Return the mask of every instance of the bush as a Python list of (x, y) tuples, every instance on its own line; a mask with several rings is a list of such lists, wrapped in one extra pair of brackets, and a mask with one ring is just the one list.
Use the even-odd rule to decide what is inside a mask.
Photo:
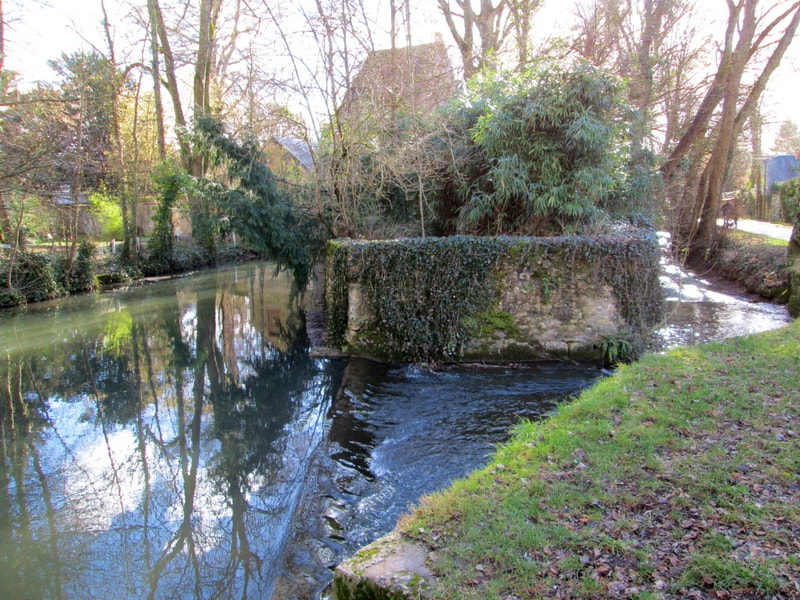
[(68, 267), (68, 261), (63, 258), (57, 259), (54, 265), (54, 269), (58, 281), (63, 289), (70, 294), (88, 292), (97, 289), (98, 285), (94, 266), (95, 246), (89, 242), (83, 241), (79, 247), (74, 261)]
[(13, 260), (4, 259), (0, 263), (0, 302), (0, 306), (7, 307), (54, 298), (62, 294), (61, 290), (53, 274), (53, 269), (48, 256), (24, 251), (19, 251)]
[(779, 193), (781, 201), (781, 216), (783, 221), (789, 223), (796, 224), (800, 223), (800, 178), (796, 178), (788, 181), (776, 184), (776, 191)]
[(549, 68), (522, 74), (498, 73), (476, 81), (467, 100), (453, 109), (443, 141), (444, 150), (455, 154), (440, 200), (440, 219), (446, 233), (550, 235), (591, 230), (606, 217), (631, 217), (633, 212), (641, 210), (655, 176), (651, 161), (640, 151), (634, 164), (626, 144), (630, 137), (629, 125), (633, 116), (622, 100), (622, 87), (616, 79), (586, 63), (569, 69)]
[(100, 192), (96, 192), (90, 195), (91, 212), (97, 219), (101, 230), (101, 234), (104, 239), (115, 239), (120, 240), (124, 238), (123, 216), (121, 207), (118, 199), (106, 193)]
[(152, 255), (146, 257), (141, 267), (143, 276), (153, 276), (186, 272), (209, 266), (215, 263), (215, 258), (204, 249), (192, 243), (182, 244), (174, 244), (168, 258), (164, 256)]

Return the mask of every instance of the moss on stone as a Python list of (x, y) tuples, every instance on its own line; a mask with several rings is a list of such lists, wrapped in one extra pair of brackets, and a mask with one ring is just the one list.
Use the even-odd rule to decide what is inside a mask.
[(522, 334), (520, 329), (516, 324), (514, 317), (511, 313), (502, 310), (495, 309), (486, 311), (478, 313), (465, 319), (466, 330), (468, 335), (483, 338), (499, 332), (511, 337), (516, 337)]
[(334, 576), (333, 595), (334, 600), (409, 600), (410, 596), (401, 590), (395, 589), (389, 589), (367, 578), (363, 578), (355, 579), (337, 574)]

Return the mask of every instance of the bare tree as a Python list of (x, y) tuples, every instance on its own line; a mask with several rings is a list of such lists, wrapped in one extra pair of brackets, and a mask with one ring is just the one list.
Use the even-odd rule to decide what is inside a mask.
[(615, 0), (592, 0), (576, 5), (574, 35), (571, 45), (573, 52), (595, 65), (609, 69), (629, 81), (629, 103), (646, 117), (655, 117), (665, 101), (675, 102), (674, 91), (679, 90), (681, 102), (685, 100), (685, 85), (676, 85), (680, 79), (693, 77), (692, 68), (702, 50), (702, 42), (694, 28), (695, 17), (692, 3), (685, 0), (644, 0), (634, 3), (622, 3)]
[[(671, 191), (678, 210), (678, 217), (672, 228), (678, 245), (688, 248), (690, 257), (698, 257), (713, 244), (716, 234), (716, 223), (723, 183), (730, 167), (737, 138), (755, 109), (771, 75), (777, 67), (794, 37), (800, 22), (800, 1), (782, 2), (768, 6), (760, 5), (759, 0), (728, 0), (729, 13), (724, 40), (716, 72), (688, 128), (672, 150), (662, 167), (662, 173)], [(686, 155), (691, 157), (690, 163), (702, 171), (681, 181), (679, 165)], [(750, 83), (744, 79), (749, 70), (756, 74)]]
[(787, 119), (781, 123), (773, 145), (771, 149), (774, 152), (784, 154), (795, 154), (800, 153), (800, 128), (792, 119)]
[(135, 264), (135, 226), (136, 222), (137, 202), (135, 197), (129, 198), (129, 190), (121, 131), (120, 116), (120, 87), (125, 81), (125, 75), (118, 77), (118, 66), (114, 40), (106, 7), (105, 0), (101, 0), (101, 8), (103, 16), (102, 23), (106, 40), (112, 80), (111, 85), (110, 109), (112, 155), (111, 160), (113, 169), (117, 171), (116, 176), (118, 187), (117, 192), (119, 196), (123, 222), (124, 239), (123, 250), (123, 259), (126, 263)]
[(464, 79), (468, 79), (483, 68), (499, 51), (513, 30), (513, 26), (510, 21), (510, 6), (514, 0), (480, 0), (480, 7), (477, 11), (470, 0), (438, 0), (439, 7), (445, 18), (449, 30), (461, 55), (464, 74)]
[(522, 68), (531, 60), (531, 49), (532, 17), (542, 3), (541, 0), (480, 0), (478, 9), (471, 0), (438, 0), (438, 6), (445, 19), (448, 28), (461, 55), (464, 79), (468, 79), (485, 67), (493, 64), (505, 50), (515, 50), (517, 63)]
[(159, 54), (159, 30), (157, 21), (158, 15), (155, 2), (148, 0), (147, 4), (148, 18), (148, 37), (150, 44), (150, 73), (152, 77), (153, 83), (154, 106), (156, 119), (158, 154), (161, 161), (165, 161), (167, 157), (166, 146), (166, 136), (161, 85), (161, 71)]
[(3, 11), (3, 7), (2, 0), (0, 0), (0, 72), (4, 69), (5, 53), (5, 16)]
[[(151, 42), (160, 52), (164, 65), (165, 84), (172, 103), (175, 126), (181, 133), (185, 132), (187, 124), (180, 93), (180, 87), (177, 79), (175, 58), (172, 49), (172, 44), (168, 33), (163, 14), (158, 0), (148, 0), (148, 9), (150, 18), (158, 38), (157, 45), (155, 38)], [(179, 135), (178, 140), (182, 162), (187, 171), (191, 169), (192, 162), (189, 145), (184, 135)], [(159, 71), (156, 66), (154, 72)]]
[(513, 29), (514, 40), (517, 52), (517, 61), (519, 69), (524, 70), (533, 58), (531, 42), (531, 37), (533, 30), (533, 16), (542, 4), (542, 0), (517, 0), (519, 1), (509, 3), (510, 17)]
[(763, 117), (760, 106), (750, 116), (749, 121), (749, 125), (751, 141), (751, 158), (749, 182), (751, 187), (752, 203), (754, 212), (753, 217), (758, 219), (769, 220), (768, 208), (763, 191), (761, 162), (762, 150), (762, 133)]
[(308, 148), (319, 142), (319, 151), (315, 155), (314, 175), (317, 179), (313, 194), (312, 208), (332, 236), (351, 235), (357, 231), (355, 223), (362, 198), (348, 192), (353, 182), (363, 176), (359, 161), (373, 139), (366, 121), (348, 117), (349, 108), (358, 94), (354, 93), (353, 83), (360, 66), (375, 48), (374, 37), (375, 24), (366, 8), (365, 0), (315, 0), (295, 7), (295, 12), (281, 14), (264, 0), (263, 5), (278, 33), (290, 70), (290, 81), (284, 86), (290, 102), (301, 106), (307, 120), (303, 136)]
[[(5, 97), (8, 90), (8, 84), (7, 77), (4, 71), (5, 51), (5, 16), (3, 9), (2, 0), (0, 0), (0, 87), (1, 85), (0, 94)], [(12, 229), (9, 211), (8, 201), (0, 188), (0, 244), (7, 238), (9, 239), (12, 233)]]

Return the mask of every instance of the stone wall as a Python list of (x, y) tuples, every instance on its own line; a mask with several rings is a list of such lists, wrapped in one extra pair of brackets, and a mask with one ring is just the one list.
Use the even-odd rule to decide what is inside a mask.
[(329, 344), (346, 354), (394, 360), (530, 360), (556, 358), (598, 361), (610, 350), (619, 354), (634, 350), (662, 313), (658, 244), (654, 231), (626, 228), (604, 235), (545, 238), (515, 237), (484, 238), (464, 237), (379, 241), (373, 242), (338, 240), (329, 244), (326, 272), (326, 304), (329, 320)]

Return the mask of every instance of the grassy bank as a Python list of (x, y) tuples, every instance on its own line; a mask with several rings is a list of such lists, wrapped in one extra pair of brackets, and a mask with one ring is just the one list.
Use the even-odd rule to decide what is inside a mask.
[(800, 590), (800, 321), (784, 329), (723, 343), (678, 349), (665, 355), (651, 355), (596, 385), (545, 422), (520, 424), (510, 442), (500, 448), (491, 464), (446, 491), (424, 499), (419, 509), (400, 524), (403, 532), (437, 550), (432, 566), (439, 579), (435, 597), (459, 599), (590, 598), (799, 598)]
[(786, 269), (788, 242), (737, 230), (726, 230), (712, 258), (711, 265), (715, 270), (728, 279), (742, 283), (750, 292), (785, 303), (788, 299), (788, 273)]

